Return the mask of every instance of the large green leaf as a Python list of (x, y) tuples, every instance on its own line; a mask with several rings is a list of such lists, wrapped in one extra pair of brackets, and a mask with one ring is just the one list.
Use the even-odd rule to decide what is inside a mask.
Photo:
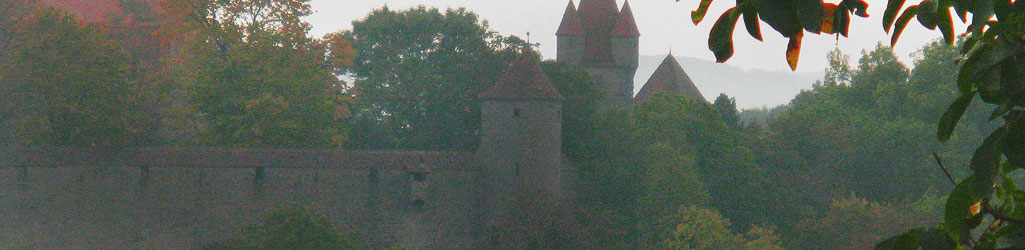
[(915, 5), (907, 8), (900, 17), (896, 21), (891, 40), (891, 47), (894, 47), (901, 34), (911, 18), (917, 15), (919, 6)]
[(885, 12), (884, 10), (883, 23), (884, 31), (889, 32), (894, 23), (895, 19), (903, 6), (906, 0), (889, 0)]
[(709, 48), (714, 54), (718, 62), (726, 62), (733, 54), (733, 42), (732, 38), (736, 23), (738, 20), (739, 15), (736, 8), (731, 8), (722, 14), (713, 26), (709, 38)]
[(758, 13), (760, 18), (785, 37), (791, 37), (802, 31), (802, 26), (795, 12), (791, 6), (790, 0), (751, 0)]
[(953, 22), (951, 16), (949, 7), (947, 8), (943, 8), (939, 10), (935, 13), (935, 19), (937, 27), (938, 27), (943, 35), (944, 40), (948, 45), (953, 45), (955, 41), (954, 37)]
[(971, 31), (977, 34), (981, 34), (982, 29), (985, 24), (990, 20), (994, 13), (993, 5), (993, 0), (973, 0), (974, 4), (971, 11), (973, 16), (972, 21), (971, 27)]
[(1005, 163), (1008, 165), (1005, 169), (1005, 173), (1011, 171), (1025, 167), (1025, 123), (1018, 121), (1008, 122), (1006, 126), (1008, 127), (1008, 133), (1004, 143), (1003, 152), (1009, 162)]
[(954, 129), (966, 110), (968, 106), (975, 97), (975, 92), (969, 92), (961, 95), (953, 102), (942, 117), (938, 125), (938, 129), (937, 133), (938, 139), (942, 142), (946, 142), (950, 137)]
[(943, 234), (940, 230), (934, 228), (919, 232), (919, 245), (921, 249), (932, 250), (952, 250), (956, 249), (956, 245), (947, 235)]
[(760, 29), (760, 23), (757, 12), (752, 8), (747, 8), (742, 12), (744, 22), (747, 32), (754, 38), (760, 41), (763, 40)]
[(938, 5), (937, 1), (933, 0), (925, 0), (920, 3), (918, 9), (917, 18), (921, 25), (931, 30), (935, 29), (937, 26), (937, 21), (938, 17), (936, 17), (937, 9)]
[(970, 207), (981, 199), (973, 198), (973, 185), (975, 182), (975, 176), (973, 175), (959, 182), (949, 196), (945, 205), (944, 216), (944, 225), (947, 235), (954, 239), (960, 239), (960, 235), (962, 231), (968, 223), (968, 220), (972, 217)]
[(1002, 153), (1002, 145), (1007, 132), (1007, 128), (1000, 128), (990, 134), (983, 142), (981, 146), (977, 148), (970, 161), (970, 167), (974, 172), (976, 178), (976, 182), (973, 188), (975, 197), (985, 197), (991, 195), (994, 190), (994, 185), (996, 178), (1000, 172), (1000, 165)]
[(913, 229), (896, 236), (894, 236), (879, 243), (872, 250), (917, 250), (919, 247), (919, 235), (921, 230), (917, 229)]
[(820, 33), (823, 20), (822, 13), (823, 15), (823, 0), (795, 0), (793, 2), (796, 13), (803, 28), (812, 33), (818, 34)]
[(692, 21), (695, 25), (701, 22), (706, 14), (709, 7), (713, 0), (701, 0), (700, 4), (697, 10), (691, 12)]
[(834, 30), (836, 33), (846, 37), (848, 36), (850, 17), (850, 12), (844, 10), (838, 7), (834, 12)]

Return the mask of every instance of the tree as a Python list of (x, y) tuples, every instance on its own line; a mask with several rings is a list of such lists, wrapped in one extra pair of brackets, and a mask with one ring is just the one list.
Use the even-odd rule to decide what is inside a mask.
[(755, 156), (742, 138), (741, 130), (730, 128), (720, 117), (712, 105), (702, 101), (690, 100), (682, 96), (662, 93), (654, 96), (648, 101), (636, 107), (634, 114), (636, 141), (642, 146), (664, 143), (693, 156), (699, 177), (707, 186), (708, 193), (712, 198), (709, 205), (721, 211), (732, 220), (740, 222), (739, 228), (762, 221), (765, 210), (759, 208), (758, 204), (767, 199), (763, 187), (765, 178), (763, 169), (755, 165)]
[(564, 96), (562, 108), (562, 132), (563, 152), (572, 159), (581, 160), (585, 158), (589, 140), (593, 140), (594, 122), (598, 117), (596, 110), (596, 104), (603, 96), (595, 87), (593, 82), (586, 72), (576, 69), (572, 69), (561, 63), (553, 61), (546, 61), (541, 64), (543, 70), (555, 89)]
[(831, 202), (826, 210), (807, 215), (800, 220), (797, 227), (799, 236), (792, 242), (795, 246), (805, 249), (869, 249), (877, 242), (885, 238), (887, 234), (898, 233), (905, 228), (915, 226), (920, 226), (935, 222), (939, 218), (931, 216), (939, 214), (933, 211), (939, 207), (924, 207), (918, 208), (906, 205), (900, 205), (882, 202), (872, 202), (864, 199), (851, 196), (835, 199)]
[(248, 227), (242, 232), (242, 236), (224, 243), (212, 245), (205, 248), (210, 250), (219, 249), (277, 249), (281, 250), (290, 249), (296, 250), (305, 249), (325, 249), (340, 250), (363, 249), (362, 243), (358, 233), (352, 232), (344, 233), (339, 231), (330, 220), (308, 208), (293, 204), (288, 204), (274, 207), (263, 215), (258, 223)]
[(779, 244), (771, 229), (767, 228), (754, 226), (744, 235), (733, 233), (729, 228), (731, 224), (730, 220), (724, 218), (715, 210), (692, 205), (688, 206), (680, 206), (676, 213), (664, 219), (665, 223), (676, 224), (671, 229), (669, 236), (656, 249), (691, 250), (718, 249), (742, 249), (746, 250), (765, 249), (783, 249)]
[(405, 148), (465, 150), (476, 147), (476, 131), (479, 126), (480, 101), (477, 96), (497, 81), (505, 69), (518, 53), (517, 49), (527, 45), (522, 40), (512, 37), (502, 37), (489, 29), (486, 21), (480, 20), (476, 14), (465, 9), (440, 10), (423, 6), (395, 12), (386, 7), (374, 11), (361, 20), (353, 21), (353, 30), (340, 33), (353, 41), (353, 46), (358, 55), (353, 66), (347, 69), (357, 80), (350, 92), (357, 96), (357, 123), (370, 125), (361, 127), (384, 127), (383, 133), (392, 135), (394, 142), (375, 143), (356, 140), (352, 147), (365, 148), (374, 144)]
[(281, 147), (331, 147), (343, 145), (346, 134), (340, 120), (348, 112), (335, 85), (339, 80), (331, 73), (334, 69), (325, 45), (307, 36), (310, 25), (299, 19), (312, 13), (308, 1), (275, 0), (263, 1), (244, 1), (240, 0), (218, 1), (191, 0), (187, 1), (168, 1), (166, 7), (170, 21), (175, 26), (173, 30), (188, 38), (189, 66), (184, 68), (183, 79), (190, 90), (196, 111), (205, 116), (210, 126), (204, 136), (213, 138), (211, 144), (224, 146)]
[(684, 153), (664, 143), (656, 143), (648, 147), (644, 159), (641, 194), (637, 202), (638, 226), (638, 245), (648, 249), (656, 248), (676, 224), (665, 224), (663, 219), (675, 213), (678, 208), (685, 205), (694, 206), (708, 204), (710, 197), (706, 190), (704, 180), (700, 178), (692, 151)]
[(844, 85), (849, 84), (852, 80), (854, 71), (850, 68), (849, 62), (850, 58), (839, 49), (836, 48), (827, 54), (827, 61), (829, 62), (829, 66), (826, 70), (825, 77), (822, 83), (825, 85)]
[(0, 112), (0, 122), (5, 123), (3, 134), (5, 142), (29, 146), (54, 145), (78, 147), (116, 147), (142, 144), (150, 139), (144, 128), (148, 122), (144, 111), (138, 105), (146, 92), (130, 75), (132, 65), (130, 57), (123, 48), (100, 32), (76, 20), (68, 14), (49, 7), (40, 7), (29, 15), (22, 17), (23, 22), (14, 27), (12, 41), (0, 56), (0, 97), (3, 101), (4, 110)]
[(724, 123), (731, 128), (738, 129), (740, 128), (741, 124), (738, 112), (736, 106), (736, 102), (735, 98), (731, 98), (724, 93), (721, 93), (712, 104), (716, 112)]
[(4, 59), (9, 52), (9, 47), (13, 45), (17, 40), (15, 38), (21, 30), (16, 28), (16, 25), (23, 22), (23, 19), (31, 13), (31, 9), (36, 5), (34, 0), (0, 0), (0, 59)]

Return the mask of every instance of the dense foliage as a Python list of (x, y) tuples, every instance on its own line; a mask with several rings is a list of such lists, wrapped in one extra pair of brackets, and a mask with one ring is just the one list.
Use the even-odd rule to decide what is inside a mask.
[(282, 250), (291, 249), (296, 250), (309, 249), (344, 250), (365, 249), (358, 233), (354, 232), (341, 232), (325, 217), (306, 207), (294, 204), (288, 204), (274, 207), (262, 215), (258, 223), (247, 227), (240, 236), (225, 242), (206, 246), (204, 249), (211, 250), (227, 249), (240, 250), (248, 250), (269, 249)]
[(327, 49), (329, 44), (309, 37), (308, 32), (311, 25), (299, 19), (312, 13), (308, 1), (277, 0), (273, 1), (222, 1), (191, 0), (187, 1), (169, 1), (165, 3), (166, 32), (180, 40), (185, 60), (173, 75), (179, 86), (188, 93), (182, 97), (189, 102), (189, 113), (197, 113), (199, 122), (206, 125), (192, 136), (196, 139), (187, 144), (208, 144), (224, 146), (274, 147), (334, 147), (343, 145), (346, 138), (345, 128), (339, 124), (348, 113), (340, 95), (338, 81), (333, 74), (336, 60)]
[[(902, 62), (884, 45), (863, 53), (855, 66), (840, 50), (830, 53), (825, 79), (787, 105), (769, 110), (737, 112), (734, 98), (722, 94), (711, 103), (662, 93), (637, 106), (634, 113), (594, 113), (600, 95), (586, 73), (555, 62), (543, 62), (543, 70), (566, 98), (563, 109), (563, 152), (576, 170), (572, 204), (558, 204), (529, 193), (516, 198), (524, 205), (486, 232), (484, 244), (497, 249), (863, 249), (908, 227), (923, 227), (944, 219), (943, 227), (913, 230), (880, 244), (884, 250), (907, 244), (922, 248), (964, 246), (991, 248), (1021, 247), (1024, 209), (1014, 176), (1023, 165), (1022, 63), (1021, 11), (1001, 1), (926, 1), (906, 11), (896, 22), (900, 31), (915, 14), (926, 27), (940, 27), (948, 43), (936, 42), (921, 49), (912, 68)], [(104, 147), (157, 144), (275, 147), (348, 147), (362, 149), (473, 150), (480, 117), (478, 94), (497, 80), (524, 41), (494, 33), (475, 13), (460, 9), (442, 11), (422, 7), (398, 11), (382, 8), (355, 22), (352, 29), (314, 40), (300, 18), (310, 13), (308, 1), (164, 1), (160, 15), (142, 5), (130, 5), (131, 19), (162, 21), (161, 31), (176, 47), (152, 72), (101, 26), (83, 24), (67, 14), (48, 8), (37, 8), (28, 1), (0, 0), (0, 138), (2, 144)], [(805, 31), (845, 34), (849, 13), (863, 14), (864, 2), (851, 0), (834, 5), (810, 2), (779, 9), (761, 0), (740, 1), (716, 23), (710, 43), (721, 61), (733, 51), (723, 39), (741, 15), (752, 35), (759, 37), (758, 18), (798, 44)], [(237, 243), (244, 248), (345, 248), (357, 245), (355, 238), (340, 235), (326, 220), (301, 208), (275, 209)], [(947, 29), (951, 7), (959, 14), (969, 12), (998, 18), (992, 22), (976, 18), (969, 37), (955, 47)], [(903, 3), (894, 0), (884, 18), (888, 26)], [(159, 121), (162, 129), (185, 131), (162, 136), (148, 132)], [(357, 81), (345, 85), (336, 75), (352, 76)], [(699, 20), (710, 1), (704, 1), (694, 19)], [(930, 138), (936, 126), (943, 144)], [(155, 99), (165, 108), (152, 109)], [(947, 178), (962, 180), (954, 187)], [(1003, 117), (1004, 125), (990, 121)]]
[(356, 53), (355, 64), (346, 70), (357, 80), (348, 92), (356, 97), (355, 117), (351, 120), (355, 138), (349, 143), (350, 147), (376, 149), (387, 148), (410, 148), (463, 150), (475, 148), (477, 144), (475, 131), (479, 128), (480, 100), (476, 97), (500, 78), (506, 66), (518, 55), (517, 49), (526, 43), (517, 38), (500, 36), (488, 28), (487, 23), (479, 19), (475, 13), (462, 9), (442, 10), (422, 7), (396, 11), (386, 7), (373, 11), (363, 19), (354, 21), (352, 30), (333, 35), (351, 40)]
[[(28, 3), (18, 4), (4, 1), (4, 10), (9, 11), (11, 16), (4, 16), (0, 48), (0, 143), (27, 146), (55, 145), (78, 147), (115, 147), (144, 144), (153, 138), (144, 131), (150, 127), (148, 113), (142, 106), (147, 90), (134, 75), (133, 59), (121, 45), (111, 39), (96, 26), (83, 24), (67, 13), (48, 7), (33, 7)], [(18, 18), (16, 24), (7, 22), (9, 18)]]
[[(970, 24), (965, 33), (965, 41), (960, 47), (956, 69), (935, 75), (939, 77), (956, 76), (956, 82), (948, 84), (960, 93), (940, 118), (936, 131), (939, 141), (948, 143), (976, 97), (996, 106), (988, 120), (1004, 119), (1004, 126), (982, 132), (988, 136), (966, 162), (972, 174), (957, 183), (946, 203), (943, 224), (935, 228), (912, 230), (889, 239), (877, 245), (877, 249), (953, 249), (958, 248), (987, 249), (1025, 248), (1020, 228), (1025, 222), (1021, 211), (1025, 210), (1025, 204), (1017, 202), (1023, 192), (1017, 188), (1013, 177), (1018, 169), (1025, 168), (1025, 119), (1023, 87), (1025, 54), (1025, 2), (1001, 0), (924, 0), (905, 8), (905, 0), (889, 0), (882, 20), (884, 30), (892, 32), (891, 45), (895, 44), (911, 19), (917, 19), (921, 25), (931, 30), (938, 29), (948, 44), (955, 43), (954, 19)], [(816, 1), (799, 1), (788, 3), (765, 1), (738, 1), (737, 7), (727, 10), (713, 28), (709, 40), (710, 48), (720, 61), (725, 61), (732, 53), (731, 34), (738, 15), (744, 13), (749, 30), (758, 39), (757, 18), (748, 15), (755, 14), (791, 41), (787, 56), (793, 69), (796, 65), (793, 51), (799, 47), (802, 29), (812, 32), (847, 31), (846, 10), (861, 9), (858, 15), (867, 16), (864, 10), (867, 4), (859, 0), (844, 0), (838, 5)], [(695, 23), (701, 20), (710, 0), (704, 0), (694, 16)], [(990, 226), (982, 227), (984, 221), (988, 221)], [(951, 182), (955, 181), (948, 172)]]

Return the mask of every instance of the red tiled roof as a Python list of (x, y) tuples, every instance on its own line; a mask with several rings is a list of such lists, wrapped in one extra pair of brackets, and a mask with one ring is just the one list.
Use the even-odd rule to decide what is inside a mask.
[(626, 1), (621, 11), (620, 12), (619, 19), (615, 28), (612, 35), (615, 36), (640, 36), (638, 28), (628, 1)]
[(546, 100), (561, 100), (562, 96), (558, 92), (551, 84), (549, 79), (542, 71), (538, 63), (539, 58), (532, 50), (525, 48), (520, 57), (516, 59), (498, 82), (490, 88), (481, 94), (481, 98), (486, 100), (505, 99), (523, 99)]
[(578, 15), (585, 31), (585, 53), (583, 57), (582, 64), (589, 65), (609, 65), (614, 64), (614, 59), (612, 54), (611, 39), (612, 32), (619, 18), (619, 11), (614, 0), (581, 0)]
[(99, 22), (108, 21), (118, 16), (122, 15), (123, 11), (120, 7), (119, 1), (115, 0), (41, 0), (42, 3), (70, 13), (87, 22)]
[(654, 94), (662, 92), (684, 96), (689, 99), (707, 101), (700, 92), (675, 58), (670, 53), (645, 84), (634, 99), (635, 103), (642, 103), (651, 98)]
[(585, 35), (584, 30), (582, 25), (581, 25), (577, 11), (572, 0), (568, 4), (567, 8), (564, 14), (563, 18), (556, 35)]

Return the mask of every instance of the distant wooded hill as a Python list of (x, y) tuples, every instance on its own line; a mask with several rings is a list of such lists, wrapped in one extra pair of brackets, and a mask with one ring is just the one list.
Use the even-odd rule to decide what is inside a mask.
[[(727, 64), (719, 64), (712, 61), (688, 57), (677, 56), (678, 60), (704, 96), (710, 101), (715, 99), (721, 92), (736, 98), (738, 109), (770, 107), (788, 103), (803, 89), (809, 89), (816, 80), (822, 79), (823, 73), (797, 73), (751, 69), (744, 68)], [(639, 61), (639, 67), (635, 79), (635, 90), (639, 90), (648, 79), (665, 56), (641, 55)]]

